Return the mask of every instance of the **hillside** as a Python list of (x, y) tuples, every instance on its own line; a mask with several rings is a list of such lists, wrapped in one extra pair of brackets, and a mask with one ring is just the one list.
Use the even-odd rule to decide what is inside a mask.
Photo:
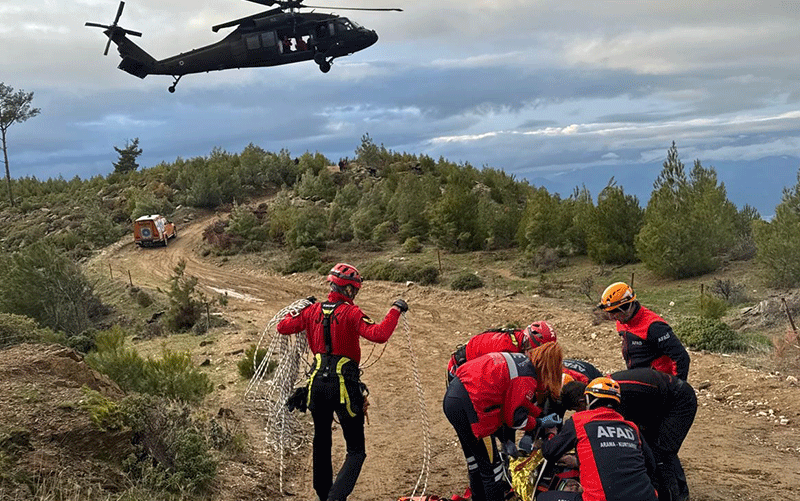
[[(366, 462), (351, 501), (393, 500), (412, 492), (422, 465), (423, 437), (418, 403), (411, 371), (409, 344), (416, 359), (430, 421), (431, 467), (427, 493), (448, 496), (462, 492), (467, 484), (464, 460), (453, 431), (441, 412), (446, 362), (453, 348), (472, 334), (501, 323), (546, 320), (554, 324), (567, 356), (588, 360), (605, 372), (622, 368), (618, 337), (611, 323), (597, 323), (585, 301), (556, 299), (490, 287), (471, 292), (454, 292), (443, 288), (384, 282), (366, 282), (356, 302), (374, 318), (382, 318), (394, 298), (401, 297), (409, 303), (408, 332), (400, 326), (382, 354), (364, 343), (365, 361), (374, 363), (362, 377), (371, 390)], [(199, 337), (189, 334), (136, 342), (142, 354), (157, 353), (163, 346), (188, 351), (212, 378), (216, 388), (203, 407), (212, 416), (225, 408), (232, 425), (248, 432), (249, 455), (223, 463), (213, 499), (280, 499), (277, 486), (278, 460), (263, 447), (263, 419), (258, 408), (242, 399), (246, 383), (239, 378), (236, 367), (245, 349), (258, 340), (264, 327), (278, 310), (300, 297), (325, 295), (324, 278), (316, 274), (279, 275), (252, 259), (202, 257), (201, 231), (217, 216), (205, 215), (179, 226), (179, 237), (166, 248), (139, 249), (127, 236), (92, 259), (87, 266), (97, 274), (111, 270), (116, 280), (153, 290), (164, 285), (180, 258), (187, 261), (186, 271), (210, 294), (228, 291), (229, 305), (221, 310), (229, 324)], [(775, 371), (772, 359), (693, 352), (689, 381), (697, 391), (700, 405), (696, 420), (681, 453), (694, 501), (728, 501), (732, 499), (773, 501), (800, 498), (800, 437), (800, 402), (796, 376)], [(91, 429), (87, 419), (69, 403), (80, 399), (80, 386), (92, 381), (113, 393), (113, 385), (90, 371), (74, 353), (47, 347), (24, 346), (0, 351), (0, 421), (30, 432), (22, 441), (24, 459), (52, 473), (119, 490), (125, 483), (98, 462), (110, 445), (109, 437)], [(310, 478), (310, 442), (289, 458), (285, 488), (290, 499), (314, 499)], [(335, 463), (343, 457), (341, 435), (334, 432)], [(26, 499), (18, 491), (0, 499)]]

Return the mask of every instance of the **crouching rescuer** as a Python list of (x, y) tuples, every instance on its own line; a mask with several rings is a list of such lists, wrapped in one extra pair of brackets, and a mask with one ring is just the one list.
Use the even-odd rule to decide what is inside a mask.
[[(277, 332), (287, 335), (305, 331), (309, 347), (315, 358), (306, 390), (296, 393), (289, 401), (290, 407), (308, 408), (311, 412), (314, 425), (313, 452), (313, 487), (320, 501), (345, 501), (354, 488), (366, 456), (364, 431), (367, 388), (360, 380), (361, 371), (359, 367), (361, 356), (359, 341), (360, 336), (375, 343), (386, 343), (396, 328), (400, 315), (408, 310), (406, 302), (401, 299), (396, 300), (382, 322), (376, 324), (352, 302), (362, 286), (362, 279), (357, 269), (347, 263), (338, 263), (331, 269), (327, 278), (331, 288), (326, 302), (320, 303), (311, 298), (312, 304), (295, 316), (287, 315), (277, 325)], [(346, 445), (346, 458), (334, 481), (331, 455), (332, 443), (332, 427), (334, 412), (338, 418)]]

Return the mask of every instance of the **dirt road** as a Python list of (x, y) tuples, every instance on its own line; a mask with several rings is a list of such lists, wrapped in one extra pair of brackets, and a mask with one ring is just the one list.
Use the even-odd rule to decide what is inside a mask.
[[(408, 331), (399, 327), (376, 364), (365, 371), (363, 378), (371, 390), (366, 463), (351, 499), (355, 501), (393, 500), (411, 493), (419, 475), (423, 451), (423, 427), (410, 364), (409, 338), (417, 364), (429, 416), (432, 458), (427, 493), (448, 496), (462, 492), (467, 484), (465, 463), (453, 431), (441, 412), (445, 368), (451, 349), (477, 332), (511, 321), (522, 323), (545, 319), (555, 327), (567, 357), (588, 360), (605, 372), (623, 369), (619, 340), (612, 323), (595, 324), (586, 304), (573, 304), (525, 295), (507, 295), (505, 291), (455, 292), (442, 288), (380, 282), (366, 282), (356, 302), (375, 319), (383, 318), (394, 298), (402, 297), (409, 303)], [(800, 498), (800, 390), (795, 379), (784, 374), (751, 369), (738, 357), (693, 352), (689, 383), (698, 391), (699, 410), (693, 427), (680, 453), (694, 501), (752, 500), (773, 501)], [(233, 259), (227, 262), (200, 256), (201, 233), (212, 218), (207, 217), (179, 227), (179, 236), (164, 249), (139, 249), (131, 243), (121, 243), (108, 249), (100, 258), (116, 270), (129, 270), (136, 284), (162, 288), (180, 258), (187, 261), (186, 273), (198, 277), (200, 285), (210, 292), (228, 291), (230, 301), (223, 313), (234, 324), (223, 340), (201, 349), (197, 356), (209, 357), (218, 372), (235, 375), (235, 364), (242, 355), (231, 355), (257, 341), (256, 336), (278, 310), (300, 297), (325, 295), (324, 277), (314, 274), (282, 275)], [(262, 418), (242, 401), (242, 384), (231, 384), (214, 400), (234, 409), (244, 421), (259, 459), (249, 467), (227, 468), (219, 498), (243, 497), (275, 499), (277, 460), (261, 450)], [(295, 499), (314, 499), (310, 483), (310, 444), (294, 459), (287, 487)], [(340, 432), (334, 431), (335, 465), (343, 456)], [(371, 348), (366, 342), (362, 349), (366, 357)]]

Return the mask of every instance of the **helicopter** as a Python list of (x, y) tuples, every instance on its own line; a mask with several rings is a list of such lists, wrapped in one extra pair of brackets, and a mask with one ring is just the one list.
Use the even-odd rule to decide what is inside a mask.
[[(111, 26), (86, 21), (85, 26), (103, 28), (108, 40), (103, 54), (107, 56), (112, 40), (116, 45), (121, 58), (118, 68), (142, 79), (151, 74), (173, 76), (173, 84), (167, 89), (174, 94), (177, 83), (184, 75), (189, 74), (239, 68), (275, 66), (313, 60), (324, 74), (330, 70), (334, 59), (352, 54), (377, 43), (378, 34), (340, 15), (311, 12), (300, 12), (300, 9), (329, 8), (333, 7), (309, 6), (303, 5), (303, 0), (246, 0), (254, 3), (274, 8), (255, 14), (213, 26), (211, 31), (216, 32), (222, 29), (236, 27), (231, 33), (218, 42), (161, 60), (157, 60), (132, 41), (128, 36), (142, 37), (142, 33), (120, 27), (118, 23), (125, 5), (125, 1), (120, 1), (116, 16)], [(354, 8), (341, 7), (340, 10), (403, 11), (396, 8)]]

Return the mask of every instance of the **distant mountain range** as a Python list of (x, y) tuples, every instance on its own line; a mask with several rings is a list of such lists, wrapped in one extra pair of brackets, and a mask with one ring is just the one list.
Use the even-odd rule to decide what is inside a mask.
[[(719, 181), (725, 185), (729, 199), (739, 208), (747, 204), (757, 209), (764, 220), (773, 217), (775, 207), (780, 203), (784, 189), (794, 187), (798, 181), (797, 175), (800, 170), (800, 158), (796, 157), (782, 156), (780, 157), (768, 157), (752, 162), (726, 162), (710, 163), (701, 161), (704, 167), (713, 167), (717, 173)], [(635, 165), (603, 166), (601, 175), (596, 167), (576, 170), (547, 177), (527, 178), (533, 185), (546, 187), (550, 193), (558, 193), (564, 198), (573, 193), (575, 187), (585, 185), (596, 202), (597, 196), (608, 183), (609, 179), (613, 176), (617, 185), (624, 188), (625, 193), (637, 196), (642, 207), (646, 206), (653, 189), (653, 184), (663, 167), (661, 163)], [(687, 176), (691, 170), (693, 163), (684, 161)]]

